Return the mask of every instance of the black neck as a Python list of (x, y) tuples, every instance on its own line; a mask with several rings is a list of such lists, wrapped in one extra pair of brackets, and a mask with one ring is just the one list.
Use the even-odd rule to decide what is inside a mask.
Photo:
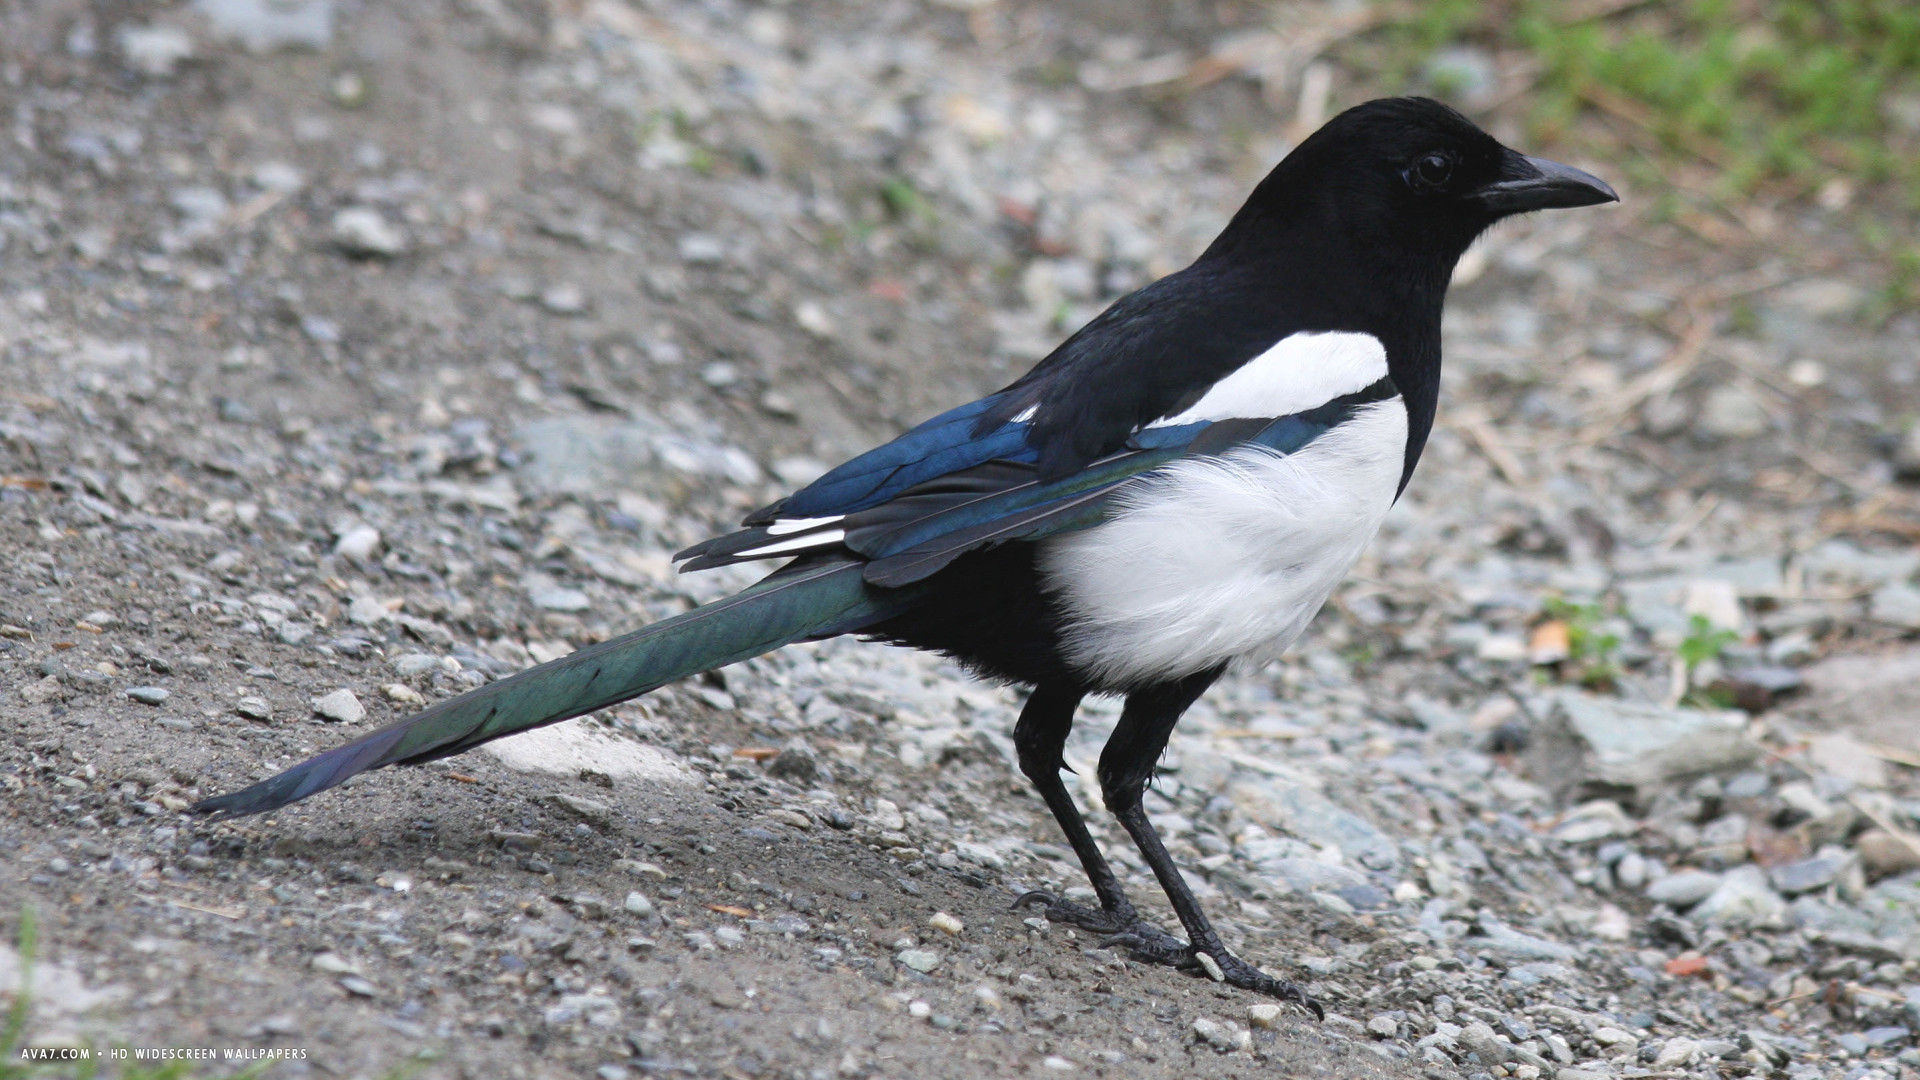
[(1410, 246), (1405, 239), (1361, 235), (1334, 216), (1306, 211), (1279, 218), (1248, 205), (1200, 258), (1198, 266), (1231, 267), (1250, 305), (1265, 310), (1276, 337), (1299, 331), (1341, 330), (1371, 333), (1386, 347), (1390, 376), (1399, 389), (1408, 413), (1408, 438), (1400, 487), (1403, 491), (1421, 455), (1435, 419), (1441, 370), (1441, 311), (1452, 270), (1471, 237), (1429, 236)]

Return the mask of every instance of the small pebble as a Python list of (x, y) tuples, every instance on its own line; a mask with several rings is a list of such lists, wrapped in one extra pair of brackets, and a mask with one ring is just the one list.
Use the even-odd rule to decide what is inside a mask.
[(1209, 954), (1196, 951), (1194, 955), (1197, 963), (1214, 982), (1224, 982), (1224, 974), (1217, 961)]
[(314, 700), (312, 707), (314, 713), (322, 719), (330, 722), (356, 724), (365, 718), (366, 711), (363, 705), (349, 689), (341, 688)]
[(896, 960), (902, 965), (923, 974), (930, 973), (941, 965), (941, 957), (932, 951), (919, 949), (903, 949), (896, 956)]
[(137, 702), (151, 706), (158, 706), (166, 702), (171, 695), (168, 689), (148, 686), (131, 688), (125, 691), (126, 696)]
[(533, 603), (543, 610), (562, 613), (578, 613), (588, 611), (593, 606), (590, 598), (583, 590), (560, 587), (554, 587), (537, 590), (531, 596)]
[(589, 305), (587, 295), (580, 286), (570, 283), (562, 283), (549, 287), (540, 294), (539, 301), (542, 307), (550, 313), (562, 315), (577, 315), (585, 313)]
[(929, 918), (929, 925), (943, 933), (953, 936), (958, 936), (964, 931), (965, 925), (963, 921), (953, 915), (943, 912), (938, 912)]
[(1652, 882), (1645, 888), (1645, 895), (1651, 900), (1678, 908), (1686, 908), (1698, 903), (1711, 895), (1722, 884), (1720, 875), (1693, 869), (1688, 869), (1675, 872)]
[(335, 214), (331, 223), (331, 235), (335, 244), (348, 255), (364, 258), (391, 258), (402, 254), (407, 248), (406, 234), (388, 221), (379, 211), (370, 207), (357, 206), (342, 209)]
[(369, 525), (361, 524), (349, 528), (338, 537), (333, 550), (336, 555), (360, 561), (371, 559), (380, 550), (382, 539), (380, 531)]

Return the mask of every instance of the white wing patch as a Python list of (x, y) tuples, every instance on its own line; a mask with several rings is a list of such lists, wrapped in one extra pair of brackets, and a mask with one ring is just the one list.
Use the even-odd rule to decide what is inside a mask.
[(1232, 419), (1282, 417), (1314, 409), (1339, 397), (1362, 390), (1389, 374), (1385, 346), (1372, 335), (1356, 332), (1299, 332), (1289, 335), (1214, 384), (1201, 399), (1182, 412), (1155, 422), (1155, 427)]
[(754, 558), (806, 550), (839, 543), (844, 537), (844, 530), (834, 529), (822, 532), (812, 533), (776, 543), (739, 552), (733, 557), (741, 559)]
[(765, 528), (768, 536), (780, 536), (813, 529), (840, 521), (844, 515), (836, 515), (823, 517), (784, 519), (776, 520)]

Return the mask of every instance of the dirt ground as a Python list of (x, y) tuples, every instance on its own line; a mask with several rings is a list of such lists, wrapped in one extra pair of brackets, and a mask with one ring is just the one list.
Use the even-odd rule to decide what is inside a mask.
[[(735, 588), (748, 577), (671, 578), (664, 555), (919, 418), (1003, 382), (1108, 299), (1190, 259), (1301, 125), (1244, 75), (1173, 93), (1152, 72), (1255, 25), (1255, 8), (1171, 4), (1149, 21), (1087, 3), (428, 2), (307, 4), (331, 21), (307, 47), (246, 49), (196, 5), (0, 3), (0, 547), (12, 569), (0, 594), (0, 932), (38, 921), (35, 1043), (292, 1050), (269, 1076), (1542, 1076), (1767, 1074), (1914, 1074), (1895, 1041), (1850, 1056), (1808, 1033), (1872, 1028), (1849, 1013), (1782, 1010), (1759, 987), (1826, 960), (1708, 929), (1691, 945), (1738, 956), (1724, 985), (1672, 977), (1673, 930), (1558, 829), (1580, 802), (1488, 740), (1537, 679), (1486, 644), (1512, 629), (1511, 599), (1698, 560), (1795, 556), (1839, 535), (1897, 561), (1912, 492), (1895, 479), (1916, 369), (1912, 315), (1853, 320), (1872, 282), (1829, 217), (1778, 207), (1767, 222), (1658, 222), (1634, 201), (1611, 216), (1519, 223), (1475, 254), (1454, 296), (1442, 429), (1397, 523), (1294, 661), (1224, 686), (1171, 759), (1162, 813), (1240, 947), (1274, 972), (1311, 982), (1336, 1016), (1324, 1025), (1183, 973), (1138, 964), (1008, 905), (1022, 888), (1075, 885), (1070, 859), (1006, 754), (1017, 699), (931, 660), (852, 642), (798, 648), (562, 728), (418, 770), (388, 771), (264, 819), (210, 826), (178, 811), (432, 700)], [(1292, 888), (1241, 887), (1242, 851), (1294, 835), (1351, 876)], [(1809, 657), (1902, 649), (1910, 616), (1819, 623)], [(1333, 786), (1216, 845), (1220, 822), (1319, 769)], [(1899, 997), (1920, 956), (1895, 950), (1841, 976)], [(1407, 781), (1409, 755), (1456, 774), (1420, 797), (1365, 796)], [(1484, 946), (1569, 972), (1527, 971), (1449, 946), (1451, 922)], [(1505, 1043), (1541, 1046), (1542, 1065), (1476, 1050), (1474, 1019)], [(1540, 1008), (1619, 1021), (1568, 1021), (1560, 1057)], [(1910, 812), (1909, 772), (1894, 769), (1885, 815)], [(1627, 807), (1636, 816), (1696, 790), (1678, 782)], [(1752, 297), (1757, 339), (1719, 317)], [(1471, 880), (1450, 894), (1443, 848)], [(1342, 74), (1333, 105), (1369, 96)], [(1138, 865), (1134, 893), (1166, 915)], [(1099, 718), (1071, 753), (1097, 754)], [(1587, 933), (1610, 910), (1632, 928)]]

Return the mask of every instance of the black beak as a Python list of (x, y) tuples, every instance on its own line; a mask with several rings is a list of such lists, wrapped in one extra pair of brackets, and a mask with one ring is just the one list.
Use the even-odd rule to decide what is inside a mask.
[(1555, 208), (1570, 208), (1619, 201), (1619, 196), (1608, 184), (1587, 172), (1546, 159), (1516, 154), (1510, 156), (1504, 178), (1481, 189), (1474, 197), (1482, 206), (1497, 216)]

